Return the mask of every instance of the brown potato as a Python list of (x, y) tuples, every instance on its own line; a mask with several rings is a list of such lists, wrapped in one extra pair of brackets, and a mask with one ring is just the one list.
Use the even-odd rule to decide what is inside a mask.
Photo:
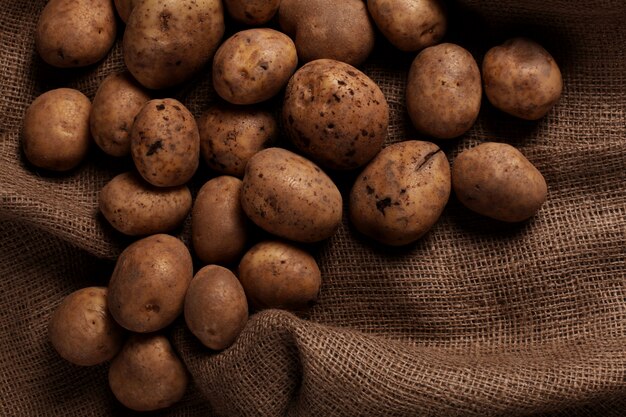
[(546, 115), (559, 99), (561, 95), (563, 82), (560, 70), (553, 58), (545, 49), (535, 42), (525, 38), (513, 38), (501, 45), (494, 47), (487, 52), (483, 61), (482, 69), (485, 92), (488, 99), (496, 108), (519, 118), (530, 120), (536, 120)]
[(148, 101), (136, 117), (131, 132), (131, 154), (138, 171), (144, 179), (153, 185), (161, 187), (171, 187), (184, 184), (191, 179), (199, 164), (200, 140), (198, 129), (193, 116), (186, 107), (176, 100), (172, 99), (160, 99)]
[(450, 166), (444, 153), (433, 143), (413, 140), (393, 144), (382, 150), (379, 154), (363, 171), (356, 180), (350, 195), (350, 219), (358, 231), (384, 244), (398, 246), (412, 243), (429, 231), (439, 218), (448, 200), (450, 192)]
[(158, 334), (144, 335), (133, 334), (129, 339), (118, 356), (112, 361), (108, 375), (109, 385), (114, 395), (125, 407), (138, 411), (150, 411), (166, 408), (181, 400), (186, 390), (189, 378), (185, 367), (174, 351), (166, 337)]
[(276, 308), (291, 310), (303, 310), (312, 305), (317, 299), (321, 284), (321, 273), (315, 260), (310, 254), (303, 250), (287, 243), (276, 241), (265, 241), (254, 246), (244, 255), (239, 266), (239, 278), (242, 284), (249, 302), (255, 309)]
[(324, 167), (334, 169), (351, 169), (364, 165), (379, 152), (386, 137), (389, 118), (389, 110), (387, 102), (382, 92), (375, 82), (354, 67), (338, 61), (324, 59), (311, 62), (300, 68), (290, 80), (285, 93), (282, 113), (284, 133), (300, 151)]
[(63, 88), (47, 91), (35, 99), (28, 108), (24, 117), (23, 126), (23, 138), (22, 145), (26, 158), (36, 167), (57, 171), (67, 171), (77, 166), (86, 156), (91, 138), (89, 128), (89, 115), (91, 107), (90, 100), (78, 90)]
[(278, 148), (269, 148), (258, 153), (249, 160), (243, 182), (242, 197), (242, 207), (249, 218), (260, 227), (272, 234), (288, 239), (301, 242), (314, 242), (323, 240), (333, 235), (341, 222), (342, 214), (342, 198), (340, 192), (330, 178), (312, 162), (292, 152)]
[(231, 17), (238, 22), (248, 25), (252, 25), (256, 26), (268, 23), (274, 16), (278, 10), (280, 4), (280, 0), (224, 0), (225, 7)]
[(49, 324), (49, 337), (52, 344), (61, 357), (76, 365), (89, 366), (99, 364), (113, 358), (122, 346), (124, 331), (112, 318), (107, 308), (107, 289), (103, 287), (88, 287), (74, 292), (66, 297), (51, 316)]
[(544, 178), (534, 165), (524, 157), (522, 153), (511, 145), (500, 143), (487, 142), (462, 152), (454, 161), (452, 171), (452, 185), (458, 198), (465, 206), (482, 215), (506, 222), (519, 222), (530, 218), (538, 211), (545, 201), (547, 196), (547, 185)]
[(228, 269), (215, 265), (208, 265), (198, 271), (192, 281), (186, 294), (184, 312), (186, 323), (190, 331), (200, 340), (202, 344), (211, 349), (218, 350), (226, 349), (235, 341), (247, 323), (248, 315), (248, 306), (245, 293), (237, 277)]
[(177, 238), (163, 234), (157, 234), (137, 241), (126, 248), (119, 256), (109, 284), (109, 309), (112, 315), (119, 324), (129, 330), (142, 333), (157, 331), (167, 326), (179, 316), (183, 309), (184, 297), (193, 275), (192, 258), (186, 246)]
[(409, 72), (406, 90), (407, 109), (414, 126), (421, 132), (440, 139), (447, 139), (460, 136), (472, 127), (479, 113), (482, 95), (480, 72), (476, 62), (471, 54), (460, 46), (448, 43), (438, 45), (427, 48), (420, 52), (413, 62)]
[(129, 18), (130, 14), (134, 8), (141, 0), (114, 0), (115, 7), (121, 19), (124, 23), (127, 23)]

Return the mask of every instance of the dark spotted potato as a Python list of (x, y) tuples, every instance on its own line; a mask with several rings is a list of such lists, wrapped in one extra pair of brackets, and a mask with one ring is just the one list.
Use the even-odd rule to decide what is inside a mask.
[(248, 25), (256, 26), (268, 23), (274, 16), (277, 12), (280, 4), (280, 0), (224, 0), (224, 4), (229, 15), (238, 22)]

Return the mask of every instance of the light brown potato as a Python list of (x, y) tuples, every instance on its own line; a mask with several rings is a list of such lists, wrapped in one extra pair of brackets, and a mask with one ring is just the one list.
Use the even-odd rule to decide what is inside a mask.
[(109, 223), (117, 230), (127, 235), (137, 236), (168, 232), (180, 226), (191, 209), (192, 205), (192, 197), (188, 187), (184, 186), (163, 188), (153, 186), (145, 181), (134, 172), (127, 172), (117, 176), (104, 186), (99, 195), (99, 206), (100, 210)]
[(483, 61), (482, 69), (485, 92), (488, 99), (495, 107), (514, 116), (529, 120), (536, 120), (545, 116), (560, 98), (563, 84), (560, 70), (553, 58), (543, 47), (531, 40), (524, 38), (513, 38), (501, 45), (494, 47), (487, 52)]
[(448, 43), (429, 47), (420, 52), (413, 62), (409, 72), (406, 90), (406, 99), (408, 113), (415, 127), (421, 132), (440, 139), (447, 139), (460, 136), (471, 128), (479, 113), (482, 95), (480, 72), (476, 62), (469, 52), (460, 46)]
[(280, 4), (280, 0), (224, 0), (225, 7), (229, 14), (235, 21), (248, 25), (252, 25), (256, 26), (268, 23), (274, 16), (277, 12)]
[(192, 258), (186, 246), (177, 238), (163, 234), (157, 234), (137, 241), (126, 248), (119, 256), (109, 284), (109, 310), (117, 322), (126, 329), (141, 333), (153, 332), (162, 329), (174, 321), (182, 313), (185, 293), (193, 276)]
[(150, 98), (149, 93), (135, 81), (128, 72), (110, 74), (101, 84), (93, 100), (90, 116), (90, 130), (95, 143), (106, 153), (113, 156), (124, 156), (130, 154), (130, 132), (135, 117)]
[(111, 0), (50, 0), (46, 5), (39, 18), (35, 35), (35, 45), (39, 54), (44, 61), (53, 66), (63, 68), (87, 66), (96, 63), (106, 56), (115, 41), (116, 29), (115, 14)]
[(111, 359), (116, 355), (122, 346), (124, 331), (113, 319), (107, 309), (107, 289), (103, 287), (89, 287), (73, 292), (64, 299), (51, 316), (48, 329), (51, 343), (60, 356), (68, 361), (77, 365), (86, 366), (96, 365)]
[(185, 367), (174, 351), (166, 337), (158, 334), (144, 335), (133, 334), (128, 340), (119, 355), (112, 361), (108, 375), (109, 385), (114, 395), (125, 407), (138, 411), (150, 411), (166, 408), (181, 400), (186, 390), (189, 378)]
[(160, 89), (177, 85), (188, 80), (199, 72), (212, 57), (217, 48), (225, 30), (222, 4), (220, 0), (141, 0), (135, 7), (129, 17), (123, 39), (124, 60), (129, 71), (144, 86), (153, 89)]
[(199, 133), (194, 117), (184, 105), (173, 99), (158, 99), (147, 102), (136, 117), (131, 130), (131, 154), (136, 167), (143, 178), (153, 185), (161, 187), (172, 187), (184, 184), (190, 180), (199, 165), (200, 141)]
[(63, 88), (47, 91), (35, 99), (28, 108), (24, 117), (22, 146), (26, 157), (36, 167), (57, 171), (66, 171), (75, 167), (83, 160), (87, 153), (91, 139), (89, 128), (89, 115), (91, 107), (90, 100), (78, 90)]
[(381, 32), (394, 46), (403, 51), (418, 51), (424, 48), (438, 43), (445, 34), (447, 27), (447, 18), (442, 4), (437, 0), (367, 0), (368, 9), (374, 21)]
[(292, 152), (278, 148), (269, 148), (258, 153), (249, 160), (243, 182), (242, 197), (242, 207), (249, 218), (260, 227), (270, 233), (290, 240), (302, 242), (316, 242), (327, 238), (334, 234), (342, 220), (342, 198), (340, 192), (330, 178), (312, 162)]
[(121, 19), (124, 23), (127, 23), (129, 18), (130, 14), (134, 8), (141, 0), (114, 0), (115, 7)]
[(502, 143), (487, 142), (462, 152), (454, 161), (452, 171), (452, 185), (459, 200), (468, 208), (484, 216), (507, 222), (519, 222), (527, 219), (535, 215), (547, 198), (547, 185), (544, 178), (534, 165), (518, 150), (510, 145)]
[(307, 252), (290, 244), (277, 241), (265, 241), (254, 246), (244, 255), (239, 266), (239, 278), (250, 304), (256, 309), (276, 308), (299, 311), (310, 307), (317, 299), (321, 284), (321, 273), (315, 259)]
[(186, 294), (184, 312), (186, 323), (189, 329), (201, 342), (205, 346), (214, 350), (222, 350), (232, 345), (247, 323), (248, 315), (248, 306), (245, 293), (237, 277), (228, 269), (215, 265), (208, 265), (198, 271), (192, 281)]
[(338, 61), (325, 59), (311, 62), (300, 68), (290, 80), (285, 93), (282, 114), (284, 133), (301, 152), (325, 168), (338, 169), (351, 169), (364, 165), (379, 152), (386, 137), (389, 118), (389, 108), (383, 93), (373, 80), (352, 66)]

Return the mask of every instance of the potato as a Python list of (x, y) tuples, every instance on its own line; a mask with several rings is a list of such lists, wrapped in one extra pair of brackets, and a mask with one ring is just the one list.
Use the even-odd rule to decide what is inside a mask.
[(470, 209), (482, 215), (495, 219), (507, 222), (519, 222), (530, 218), (538, 211), (545, 201), (547, 196), (547, 185), (542, 175), (532, 163), (526, 159), (522, 153), (511, 145), (502, 143), (486, 142), (468, 150), (463, 151), (454, 161), (452, 171), (452, 184), (459, 201)]
[(379, 152), (386, 137), (389, 118), (389, 110), (387, 102), (382, 92), (375, 82), (354, 67), (338, 61), (324, 59), (311, 62), (300, 68), (290, 80), (285, 93), (282, 115), (285, 136), (303, 153), (325, 168), (338, 169), (351, 169), (364, 165)]
[(174, 351), (170, 343), (165, 336), (156, 334), (146, 335), (133, 334), (125, 344), (119, 355), (112, 361), (108, 375), (109, 385), (114, 395), (124, 406), (137, 411), (150, 411), (168, 407), (181, 400), (186, 390), (189, 378), (185, 367)]
[(256, 26), (268, 23), (274, 16), (278, 10), (280, 4), (280, 0), (224, 0), (225, 7), (231, 17), (236, 21), (243, 24)]
[(212, 57), (225, 31), (222, 5), (220, 0), (143, 0), (138, 3), (129, 16), (123, 39), (124, 60), (129, 71), (144, 86), (153, 89), (160, 89), (180, 84), (197, 74)]
[(312, 162), (287, 150), (278, 148), (269, 148), (254, 155), (248, 163), (243, 181), (242, 197), (242, 208), (249, 218), (260, 227), (270, 233), (288, 239), (301, 242), (316, 242), (330, 237), (336, 230), (341, 222), (342, 214), (342, 198), (340, 192), (330, 178)]
[(25, 113), (23, 124), (23, 137), (22, 144), (25, 156), (31, 163), (37, 167), (55, 171), (67, 171), (77, 166), (86, 156), (91, 138), (89, 128), (89, 115), (91, 107), (90, 100), (78, 90), (63, 88), (47, 91), (35, 99)]
[(134, 8), (141, 0), (114, 0), (115, 7), (121, 19), (124, 23), (127, 23), (131, 12)]
[(192, 207), (192, 196), (187, 186), (182, 186), (167, 188), (155, 187), (146, 182), (134, 172), (127, 172), (117, 176), (104, 186), (99, 195), (99, 206), (100, 210), (109, 223), (117, 230), (127, 235), (136, 236), (153, 234), (170, 231), (180, 226)]
[(48, 329), (51, 343), (60, 356), (72, 363), (77, 365), (88, 366), (99, 364), (113, 358), (122, 346), (124, 332), (122, 328), (114, 321), (107, 309), (107, 289), (103, 287), (89, 287), (73, 292), (64, 299), (51, 316)]
[(560, 70), (553, 58), (546, 50), (534, 41), (524, 38), (513, 38), (501, 45), (490, 49), (485, 56), (482, 67), (484, 86), (486, 95), (491, 104), (503, 111), (519, 118), (530, 120), (536, 120), (545, 116), (556, 103), (561, 95), (563, 82)]
[(278, 241), (265, 241), (254, 246), (244, 255), (239, 266), (239, 278), (251, 305), (257, 310), (267, 308), (278, 308), (290, 310), (303, 310), (312, 305), (317, 299), (321, 284), (321, 273), (315, 259), (307, 252), (290, 244)]
[(213, 62), (213, 85), (217, 93), (228, 102), (235, 104), (255, 104), (269, 99), (278, 94), (287, 83), (297, 66), (297, 53), (292, 40), (284, 34), (275, 30), (267, 28), (245, 30), (237, 33), (225, 41), (216, 52)]
[(192, 258), (186, 246), (177, 238), (163, 234), (157, 234), (137, 241), (126, 248), (119, 256), (109, 284), (109, 309), (112, 315), (119, 324), (129, 330), (142, 333), (157, 331), (167, 326), (177, 318), (183, 309), (184, 297), (193, 275)]
[(90, 115), (90, 130), (93, 138), (97, 145), (106, 153), (113, 156), (124, 156), (130, 154), (130, 131), (135, 117), (150, 98), (149, 94), (136, 82), (128, 72), (110, 74), (102, 82), (93, 100)]
[(198, 129), (194, 117), (184, 105), (173, 99), (158, 99), (147, 102), (136, 117), (131, 130), (131, 154), (134, 162), (139, 172), (144, 179), (153, 185), (161, 187), (172, 187), (184, 184), (191, 179), (199, 164), (200, 140)]
[(248, 315), (248, 306), (245, 293), (237, 277), (228, 269), (215, 265), (208, 265), (199, 270), (191, 282), (185, 298), (184, 312), (186, 323), (190, 331), (207, 347), (214, 350), (221, 350), (230, 346), (237, 338), (247, 323)]
[(413, 62), (409, 72), (406, 90), (406, 101), (408, 113), (415, 127), (421, 132), (439, 139), (447, 139), (460, 136), (471, 128), (479, 113), (482, 95), (480, 72), (475, 60), (469, 52), (460, 46), (448, 43), (429, 47), (420, 52)]
[(50, 0), (46, 5), (39, 18), (35, 34), (35, 45), (39, 54), (44, 61), (53, 66), (62, 68), (79, 67), (87, 66), (96, 63), (106, 56), (115, 41), (116, 33), (115, 14), (111, 0)]
[(214, 105), (204, 112), (197, 122), (199, 131), (201, 155), (209, 167), (218, 173), (242, 178), (248, 161), (254, 154), (272, 145), (278, 137), (278, 126), (274, 117), (270, 112), (264, 111), (257, 107), (246, 107), (226, 105)]
[(450, 166), (444, 153), (434, 143), (413, 140), (391, 144), (381, 151), (360, 174), (351, 190), (349, 209), (351, 221), (357, 230), (383, 244), (395, 246), (406, 245), (417, 240), (430, 230), (439, 218), (448, 200), (450, 192)]
[(327, 58), (344, 62), (357, 66), (364, 62), (373, 49), (375, 38), (374, 28), (368, 13), (366, 6), (362, 0), (282, 0), (279, 9), (279, 23), (282, 30), (294, 39), (300, 61), (304, 63), (318, 59)]
[(384, 36), (397, 48), (403, 51), (417, 51), (439, 42), (446, 32), (447, 26), (447, 19), (442, 4), (437, 0), (367, 0), (368, 9), (375, 23)]

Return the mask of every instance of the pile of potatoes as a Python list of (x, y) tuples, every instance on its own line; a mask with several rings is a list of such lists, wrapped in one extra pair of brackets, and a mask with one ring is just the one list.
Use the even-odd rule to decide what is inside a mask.
[[(131, 409), (145, 411), (168, 407), (183, 397), (188, 381), (187, 371), (162, 331), (182, 315), (190, 331), (208, 348), (217, 351), (231, 347), (245, 326), (250, 311), (276, 307), (300, 312), (316, 302), (322, 281), (320, 269), (305, 245), (330, 239), (341, 224), (345, 198), (350, 221), (359, 233), (385, 245), (398, 246), (414, 243), (434, 226), (447, 204), (452, 188), (461, 204), (482, 215), (504, 222), (522, 222), (538, 212), (548, 193), (542, 173), (513, 146), (488, 141), (458, 154), (451, 169), (447, 155), (432, 141), (408, 140), (384, 147), (389, 123), (389, 106), (379, 85), (357, 68), (372, 52), (377, 31), (399, 50), (417, 54), (409, 70), (406, 88), (406, 111), (416, 130), (426, 138), (445, 141), (465, 134), (477, 120), (484, 92), (491, 105), (516, 117), (535, 121), (549, 112), (562, 92), (562, 76), (552, 56), (536, 42), (517, 37), (487, 51), (481, 70), (471, 53), (459, 45), (441, 42), (447, 30), (446, 7), (435, 0), (253, 0), (50, 0), (41, 15), (35, 36), (37, 52), (47, 64), (61, 68), (91, 65), (107, 56), (121, 22), (125, 23), (122, 47), (127, 71), (110, 74), (101, 84), (92, 102), (82, 92), (62, 87), (37, 97), (25, 113), (22, 144), (25, 156), (32, 165), (45, 170), (69, 171), (84, 159), (92, 141), (109, 156), (132, 158), (136, 170), (118, 174), (100, 191), (99, 208), (105, 219), (120, 233), (139, 238), (120, 254), (108, 286), (84, 288), (67, 296), (50, 318), (49, 335), (56, 352), (72, 363), (85, 366), (110, 361), (109, 384), (118, 401)], [(222, 99), (197, 116), (174, 98), (157, 98), (158, 90), (179, 86), (210, 66), (214, 89)], [(348, 196), (343, 196), (331, 178), (352, 170), (360, 171)], [(188, 184), (202, 163), (216, 174), (193, 195)], [(172, 235), (190, 215), (191, 219), (191, 248)], [(248, 27), (223, 40), (227, 19)], [(282, 109), (277, 116), (263, 104), (282, 94)], [(255, 242), (256, 229), (262, 229), (268, 238)], [(288, 139), (291, 151), (279, 146), (281, 136)], [(194, 273), (194, 260), (203, 267)]]

